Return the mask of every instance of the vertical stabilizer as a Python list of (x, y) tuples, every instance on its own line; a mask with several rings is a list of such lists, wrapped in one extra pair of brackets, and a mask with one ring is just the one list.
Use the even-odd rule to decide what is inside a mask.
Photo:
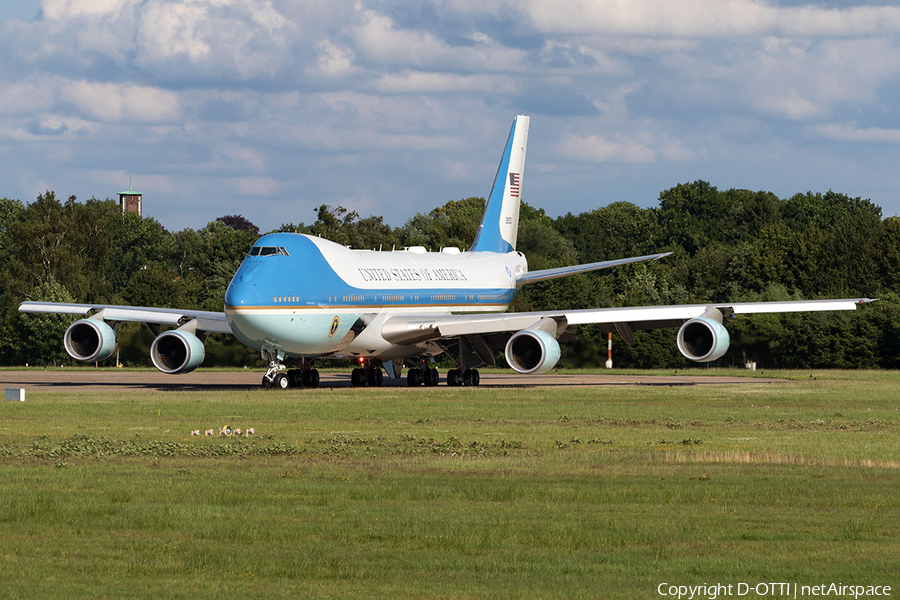
[(505, 150), (474, 242), (469, 251), (482, 251), (506, 253), (515, 250), (519, 220), (519, 212), (524, 170), (524, 166), (530, 117), (520, 114), (514, 120)]

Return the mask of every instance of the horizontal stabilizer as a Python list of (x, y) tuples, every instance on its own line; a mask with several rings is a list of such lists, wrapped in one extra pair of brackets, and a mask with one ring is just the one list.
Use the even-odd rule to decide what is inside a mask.
[(627, 264), (652, 260), (656, 260), (671, 255), (671, 252), (652, 255), (612, 260), (580, 265), (527, 272), (517, 279), (517, 284), (523, 284), (535, 282), (581, 273), (594, 271)]

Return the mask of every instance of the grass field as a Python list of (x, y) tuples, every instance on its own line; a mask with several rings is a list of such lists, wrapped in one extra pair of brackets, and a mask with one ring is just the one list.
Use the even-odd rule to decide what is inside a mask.
[[(666, 598), (670, 586), (725, 585), (750, 585), (746, 598), (759, 597), (757, 583), (892, 586), (891, 596), (900, 595), (900, 374), (883, 372), (770, 373), (792, 381), (735, 385), (488, 388), (407, 388), (200, 392), (29, 393), (27, 403), (4, 402), (0, 432), (0, 598), (208, 598), (230, 596), (256, 598)], [(224, 427), (255, 429), (255, 436), (191, 437), (190, 431)]]

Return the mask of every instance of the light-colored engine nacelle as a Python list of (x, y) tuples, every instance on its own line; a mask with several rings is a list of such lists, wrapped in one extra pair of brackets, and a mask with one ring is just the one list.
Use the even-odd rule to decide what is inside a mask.
[(104, 321), (93, 319), (83, 319), (70, 324), (64, 335), (64, 345), (67, 352), (72, 358), (81, 361), (101, 361), (111, 356), (116, 349), (117, 339), (114, 330)]
[(730, 335), (723, 325), (714, 319), (706, 317), (700, 317), (688, 321), (681, 326), (677, 335), (677, 346), (682, 355), (693, 361), (700, 362), (710, 362), (723, 356), (730, 346)]
[(507, 342), (505, 350), (506, 361), (511, 368), (522, 374), (540, 374), (546, 372), (555, 367), (560, 358), (560, 347), (558, 342), (552, 335), (540, 330), (522, 330), (513, 335)]
[(190, 372), (197, 368), (203, 361), (205, 357), (205, 348), (203, 343), (194, 335), (186, 331), (172, 330), (163, 333), (156, 337), (151, 346), (151, 359), (155, 367), (162, 372), (168, 374), (181, 374)]

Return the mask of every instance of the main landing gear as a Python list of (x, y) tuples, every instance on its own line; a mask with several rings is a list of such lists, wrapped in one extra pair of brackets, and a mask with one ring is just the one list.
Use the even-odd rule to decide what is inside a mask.
[(371, 360), (360, 358), (358, 363), (360, 366), (352, 370), (351, 377), (351, 383), (353, 387), (381, 387), (383, 383), (384, 372), (382, 370), (382, 364), (380, 360)]
[(383, 373), (379, 367), (372, 368), (357, 368), (352, 370), (351, 377), (351, 382), (353, 387), (381, 387), (383, 383)]
[[(351, 376), (352, 387), (381, 387), (383, 383), (384, 372), (380, 361), (370, 361), (366, 359), (359, 363), (360, 367), (353, 369)], [(427, 367), (425, 361), (420, 361), (421, 366), (409, 368), (406, 375), (407, 383), (410, 387), (424, 386), (429, 387), (439, 386), (440, 374), (437, 369)], [(480, 382), (480, 375), (477, 369), (453, 369), (447, 372), (447, 386), (478, 386)], [(393, 372), (399, 374), (399, 369), (396, 365)]]
[(412, 387), (422, 385), (428, 387), (437, 386), (439, 382), (439, 373), (437, 369), (425, 368), (410, 368), (407, 372), (407, 384)]
[(480, 385), (480, 372), (476, 369), (451, 369), (447, 375), (447, 382), (448, 386), (476, 386)]
[[(439, 373), (437, 369), (425, 368), (410, 368), (407, 374), (407, 382), (409, 386), (413, 387), (421, 385), (428, 387), (437, 386), (439, 382)], [(447, 372), (447, 385), (452, 387), (461, 386), (478, 386), (480, 383), (480, 375), (477, 369), (452, 369)]]

